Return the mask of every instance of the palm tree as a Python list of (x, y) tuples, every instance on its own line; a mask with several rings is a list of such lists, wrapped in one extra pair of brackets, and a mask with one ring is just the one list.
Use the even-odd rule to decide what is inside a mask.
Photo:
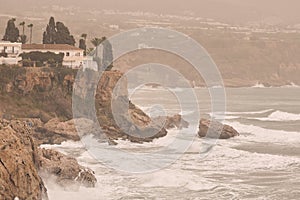
[(28, 26), (30, 29), (30, 44), (32, 44), (32, 34), (33, 24), (29, 24)]
[(21, 26), (22, 26), (22, 35), (25, 35), (25, 21), (22, 22), (18, 25)]
[(20, 41), (22, 44), (26, 44), (27, 40), (27, 36), (25, 35), (20, 35)]
[(86, 51), (87, 56), (88, 55), (91, 55), (93, 53), (94, 49), (95, 48), (88, 48)]
[(81, 35), (82, 39), (80, 39), (79, 44), (80, 42), (79, 47), (80, 48), (84, 49), (84, 56), (88, 55), (87, 54), (87, 48), (86, 43), (87, 35), (88, 34), (84, 33)]
[(91, 42), (96, 48), (95, 52), (96, 51), (95, 53), (97, 58), (98, 56), (98, 49), (99, 45), (103, 42), (103, 38), (93, 38), (91, 41)]
[(92, 59), (97, 62), (99, 72), (100, 71), (104, 68), (103, 67), (101, 62), (101, 58), (99, 57), (98, 56), (98, 48), (100, 45), (104, 40), (103, 39), (105, 38), (101, 37), (103, 38), (95, 38), (91, 40), (91, 43), (96, 47), (95, 50), (95, 57)]
[(98, 47), (102, 42), (102, 38), (93, 38), (91, 41), (92, 44), (96, 47)]
[(87, 35), (88, 34), (84, 33), (80, 36), (86, 40), (87, 39)]

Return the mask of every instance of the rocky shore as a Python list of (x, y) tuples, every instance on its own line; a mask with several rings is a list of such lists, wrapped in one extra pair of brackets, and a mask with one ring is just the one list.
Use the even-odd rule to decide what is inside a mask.
[[(157, 138), (166, 136), (169, 129), (179, 129), (186, 128), (190, 125), (179, 115), (152, 119), (128, 99), (127, 82), (122, 83), (120, 95), (115, 99), (116, 103), (117, 114), (112, 111), (113, 89), (123, 75), (120, 71), (109, 71), (104, 73), (98, 85), (96, 97), (97, 123), (92, 120), (84, 118), (71, 119), (71, 97), (75, 74), (56, 72), (50, 70), (41, 71), (34, 69), (30, 69), (23, 74), (16, 73), (10, 77), (0, 89), (0, 97), (5, 100), (18, 98), (25, 106), (19, 102), (15, 105), (11, 102), (5, 102), (0, 107), (0, 114), (2, 111), (2, 119), (0, 119), (0, 199), (8, 200), (15, 199), (47, 199), (47, 190), (42, 179), (53, 178), (56, 183), (66, 189), (74, 184), (86, 187), (95, 187), (97, 181), (93, 171), (79, 165), (76, 160), (52, 149), (44, 149), (39, 146), (43, 144), (60, 144), (65, 141), (79, 141), (81, 136), (74, 125), (78, 124), (95, 138), (112, 145), (117, 145), (116, 140), (122, 139), (137, 143), (150, 142)], [(226, 139), (239, 135), (232, 127), (208, 120), (200, 120), (198, 136), (203, 137), (217, 137), (216, 133), (221, 131), (220, 139)], [(33, 107), (34, 112), (38, 111), (36, 116), (26, 110), (19, 112), (26, 106)], [(82, 87), (78, 98), (85, 98), (86, 92)], [(86, 84), (90, 80), (84, 77), (82, 84)], [(101, 132), (96, 128), (98, 121), (101, 128)], [(116, 121), (123, 125), (121, 129)], [(49, 102), (49, 97), (55, 102)], [(10, 114), (19, 114), (17, 117)]]
[(56, 183), (65, 187), (71, 184), (79, 184), (88, 187), (94, 187), (97, 181), (94, 175), (94, 172), (79, 165), (76, 160), (53, 150), (48, 150), (38, 147), (37, 142), (34, 136), (35, 135), (34, 130), (29, 123), (25, 121), (15, 120), (10, 121), (4, 120), (0, 120), (0, 184), (0, 199), (9, 200), (17, 197), (20, 199), (47, 199), (47, 190), (42, 179), (40, 174), (43, 174), (43, 179), (47, 176), (55, 177)]

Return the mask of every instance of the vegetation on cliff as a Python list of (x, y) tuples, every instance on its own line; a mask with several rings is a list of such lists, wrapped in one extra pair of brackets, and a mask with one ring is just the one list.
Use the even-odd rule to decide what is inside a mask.
[(8, 119), (18, 117), (25, 117), (40, 118), (44, 121), (47, 121), (54, 117), (59, 117), (63, 119), (68, 119), (72, 118), (71, 103), (72, 91), (72, 87), (77, 70), (59, 67), (57, 68), (49, 68), (45, 67), (37, 68), (24, 68), (13, 66), (0, 66), (0, 102), (1, 100), (0, 111), (1, 117), (8, 118)]

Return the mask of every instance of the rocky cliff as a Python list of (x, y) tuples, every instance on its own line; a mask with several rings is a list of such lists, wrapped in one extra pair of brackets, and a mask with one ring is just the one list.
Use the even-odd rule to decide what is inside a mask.
[(7, 200), (13, 199), (17, 197), (20, 199), (32, 199), (39, 200), (37, 199), (47, 198), (47, 194), (46, 189), (43, 182), (38, 173), (38, 159), (39, 161), (37, 147), (34, 142), (30, 135), (29, 130), (25, 128), (21, 128), (22, 124), (15, 122), (12, 124), (6, 121), (1, 121), (0, 124), (0, 193), (0, 199)]
[[(92, 111), (89, 106), (85, 106), (89, 95), (88, 90), (95, 89), (95, 85), (97, 86), (96, 90), (95, 101), (96, 112), (97, 118), (102, 130), (102, 133), (96, 133), (95, 136), (101, 138), (105, 137), (110, 141), (118, 139), (126, 139), (131, 141), (140, 143), (145, 142), (150, 142), (155, 138), (164, 137), (167, 133), (165, 128), (154, 123), (152, 121), (145, 113), (136, 106), (131, 103), (128, 97), (127, 82), (126, 78), (123, 77), (123, 73), (119, 71), (107, 71), (102, 74), (100, 81), (96, 85), (93, 81), (92, 75), (87, 73), (82, 75), (75, 87), (76, 97), (80, 99), (81, 105), (77, 106), (82, 116), (89, 116)], [(115, 88), (119, 92), (114, 93)]]
[(56, 183), (66, 188), (70, 187), (72, 185), (77, 184), (88, 187), (94, 187), (97, 181), (94, 175), (94, 172), (79, 165), (75, 159), (68, 157), (61, 153), (48, 149), (43, 149), (37, 146), (37, 141), (34, 135), (33, 125), (29, 121), (17, 120), (8, 121), (6, 120), (0, 120), (0, 199), (7, 200), (15, 199), (17, 197), (23, 200), (34, 200), (47, 199), (47, 192), (40, 174), (42, 174), (43, 179), (50, 177), (55, 179)]
[(9, 119), (12, 118), (28, 117), (33, 118), (40, 118), (45, 122), (56, 116), (67, 119), (72, 118), (71, 105), (72, 84), (77, 71), (76, 70), (61, 68), (23, 68), (12, 66), (0, 66), (0, 99), (1, 103), (0, 108), (0, 113), (1, 117)]
[[(79, 139), (77, 135), (66, 134), (66, 128), (59, 132), (56, 126), (61, 121), (71, 120), (73, 116), (72, 111), (72, 97), (73, 87), (77, 70), (61, 68), (27, 68), (0, 66), (0, 73), (3, 74), (0, 78), (0, 99), (1, 103), (0, 108), (0, 113), (2, 117), (7, 119), (16, 118), (39, 118), (44, 124), (56, 117), (55, 123), (49, 123), (42, 126), (38, 126), (36, 131), (48, 138), (39, 138), (40, 142), (60, 143), (62, 140), (59, 138), (63, 137), (75, 140)], [(118, 109), (118, 116), (113, 116), (112, 104), (112, 93), (116, 85), (124, 75), (118, 71), (105, 71), (98, 83), (92, 82), (96, 72), (90, 71), (84, 74), (77, 85), (76, 91), (79, 91), (78, 98), (86, 98), (87, 93), (87, 89), (97, 87), (95, 97), (97, 117), (107, 139), (117, 139), (119, 138), (128, 139), (135, 142), (152, 141), (154, 138), (166, 136), (167, 132), (164, 128), (152, 123), (150, 118), (141, 110), (130, 102), (128, 98), (127, 85), (126, 78), (120, 85), (120, 92), (114, 108)], [(116, 117), (125, 126), (121, 130), (115, 120)], [(90, 112), (90, 110), (84, 110), (81, 112)], [(154, 133), (149, 137), (149, 132)], [(61, 124), (62, 127), (67, 124)], [(145, 133), (147, 136), (141, 136)], [(88, 87), (81, 87), (84, 85)]]

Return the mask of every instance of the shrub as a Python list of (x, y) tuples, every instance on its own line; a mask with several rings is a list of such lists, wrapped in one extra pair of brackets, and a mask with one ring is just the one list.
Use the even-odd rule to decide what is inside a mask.
[(63, 53), (57, 54), (50, 52), (45, 52), (47, 53), (35, 51), (37, 52), (24, 53), (22, 54), (21, 55), (23, 62), (23, 66), (27, 66), (26, 65), (26, 62), (25, 65), (24, 65), (24, 61), (27, 62), (27, 60), (33, 61), (37, 63), (36, 66), (40, 67), (43, 66), (43, 63), (47, 63), (48, 64), (52, 67), (57, 66), (55, 65), (61, 66), (63, 61), (64, 55)]

